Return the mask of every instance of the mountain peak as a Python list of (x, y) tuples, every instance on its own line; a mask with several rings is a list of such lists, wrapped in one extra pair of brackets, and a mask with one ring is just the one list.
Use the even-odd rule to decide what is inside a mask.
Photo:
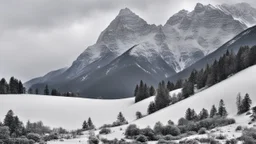
[(128, 8), (123, 8), (125, 9), (121, 9), (119, 13), (119, 15), (126, 15), (135, 14)]
[(199, 3), (197, 3), (194, 9), (195, 12), (201, 12), (205, 10), (205, 8), (203, 4)]

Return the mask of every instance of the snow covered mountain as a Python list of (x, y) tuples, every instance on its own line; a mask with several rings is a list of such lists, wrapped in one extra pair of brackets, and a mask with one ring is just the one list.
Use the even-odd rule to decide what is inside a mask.
[(225, 4), (217, 6), (218, 7), (223, 11), (228, 14), (232, 15), (234, 19), (235, 19), (245, 24), (249, 27), (254, 26), (256, 22), (256, 9), (252, 7), (247, 3), (237, 3), (239, 4), (231, 5)]
[[(190, 12), (183, 10), (174, 15), (168, 20), (164, 26), (151, 25), (127, 8), (121, 10), (117, 16), (110, 24), (100, 35), (95, 45), (90, 46), (73, 62), (72, 66), (63, 72), (49, 79), (43, 77), (36, 81), (30, 81), (25, 84), (30, 85), (34, 88), (38, 87), (41, 88), (46, 84), (62, 91), (67, 91), (79, 92), (82, 96), (96, 98), (96, 97), (113, 98), (118, 98), (131, 96), (134, 86), (142, 79), (154, 85), (161, 80), (171, 76), (189, 66), (215, 50), (233, 37), (247, 28), (247, 25), (234, 18), (233, 13), (229, 12), (225, 9), (218, 6), (204, 5), (198, 3), (193, 11)], [(100, 86), (109, 88), (101, 91), (91, 90)], [(121, 92), (115, 92), (119, 87)], [(122, 84), (118, 83), (116, 81), (122, 81)]]
[(223, 45), (215, 51), (196, 62), (189, 67), (178, 73), (166, 79), (174, 82), (180, 79), (183, 79), (189, 76), (194, 69), (201, 70), (199, 69), (206, 68), (204, 67), (208, 64), (211, 64), (215, 61), (213, 60), (217, 60), (226, 53), (227, 50), (232, 51), (235, 53), (237, 53), (240, 47), (243, 46), (251, 46), (249, 47), (256, 45), (256, 26), (249, 28), (246, 30), (242, 32), (232, 39)]

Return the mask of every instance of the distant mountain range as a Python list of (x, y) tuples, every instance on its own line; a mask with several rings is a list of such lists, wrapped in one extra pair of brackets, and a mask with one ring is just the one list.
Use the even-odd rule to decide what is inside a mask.
[[(180, 11), (169, 18), (165, 25), (151, 25), (127, 8), (121, 10), (117, 16), (110, 24), (100, 35), (97, 41), (94, 45), (88, 47), (73, 63), (70, 67), (51, 72), (44, 76), (30, 80), (26, 83), (26, 87), (38, 88), (42, 89), (47, 83), (50, 87), (65, 91), (79, 92), (81, 96), (93, 98), (107, 98), (105, 99), (131, 97), (136, 84), (141, 80), (153, 85), (156, 85), (160, 80), (167, 79), (174, 79), (180, 71), (184, 72), (188, 68), (194, 67), (196, 62), (206, 56), (216, 58), (222, 54), (223, 49), (229, 49), (236, 43), (238, 48), (242, 44), (249, 44), (241, 40), (247, 35), (240, 34), (239, 40), (230, 41), (229, 44), (222, 45), (249, 27), (256, 24), (256, 9), (245, 3), (230, 5), (225, 4), (216, 6), (208, 5), (203, 5), (198, 2), (193, 11), (189, 12), (185, 10)], [(248, 38), (248, 42), (254, 41)]]

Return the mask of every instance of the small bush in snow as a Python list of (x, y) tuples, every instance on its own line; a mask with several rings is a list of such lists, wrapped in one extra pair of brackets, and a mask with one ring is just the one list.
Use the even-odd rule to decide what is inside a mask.
[(136, 139), (136, 141), (140, 142), (144, 143), (142, 142), (147, 142), (148, 141), (147, 137), (143, 135), (139, 135)]
[(158, 140), (157, 136), (156, 136), (154, 131), (149, 127), (145, 128), (140, 130), (140, 134), (141, 134), (147, 137), (148, 140), (151, 141)]
[(128, 126), (125, 132), (126, 137), (131, 137), (136, 136), (140, 134), (140, 129), (136, 127), (138, 126), (134, 125), (136, 124), (132, 124)]
[(99, 133), (100, 134), (107, 134), (111, 133), (111, 130), (108, 128), (102, 128)]
[(180, 131), (181, 130), (177, 127), (173, 125), (166, 125), (168, 126), (164, 126), (161, 133), (164, 135), (168, 135), (169, 134), (173, 136), (177, 136), (181, 134)]
[(99, 144), (99, 139), (98, 141), (97, 137), (93, 136), (90, 136), (88, 140), (88, 143), (91, 144)]
[(139, 119), (143, 117), (142, 113), (138, 111), (136, 113), (136, 118)]
[(41, 138), (39, 134), (33, 133), (29, 133), (28, 135), (27, 133), (27, 138), (30, 139), (34, 140), (35, 142), (39, 142)]
[(241, 131), (242, 130), (242, 126), (237, 126), (236, 131)]
[(219, 144), (219, 142), (212, 138), (202, 138), (198, 139), (199, 142), (204, 143), (215, 144)]
[(199, 129), (198, 134), (206, 134), (207, 129), (205, 128), (200, 128), (200, 131)]

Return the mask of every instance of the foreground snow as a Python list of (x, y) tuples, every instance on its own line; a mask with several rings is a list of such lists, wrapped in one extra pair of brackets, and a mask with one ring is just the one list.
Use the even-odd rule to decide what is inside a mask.
[[(147, 112), (147, 109), (150, 102), (154, 100), (154, 96), (142, 101), (139, 103), (134, 104), (134, 98), (121, 99), (117, 100), (111, 100), (89, 99), (79, 98), (59, 97), (51, 96), (35, 95), (30, 95), (26, 94), (22, 95), (0, 95), (0, 121), (3, 121), (3, 119), (8, 110), (12, 109), (17, 116), (25, 123), (29, 120), (33, 122), (42, 120), (44, 124), (53, 127), (62, 127), (68, 129), (76, 129), (81, 128), (83, 121), (88, 119), (90, 116), (97, 128), (105, 124), (110, 124), (114, 122), (117, 118), (118, 112), (122, 111), (126, 119), (130, 122), (136, 119), (135, 112), (140, 111), (144, 116)], [(182, 90), (179, 89), (170, 93), (171, 95), (174, 93), (178, 93)]]

